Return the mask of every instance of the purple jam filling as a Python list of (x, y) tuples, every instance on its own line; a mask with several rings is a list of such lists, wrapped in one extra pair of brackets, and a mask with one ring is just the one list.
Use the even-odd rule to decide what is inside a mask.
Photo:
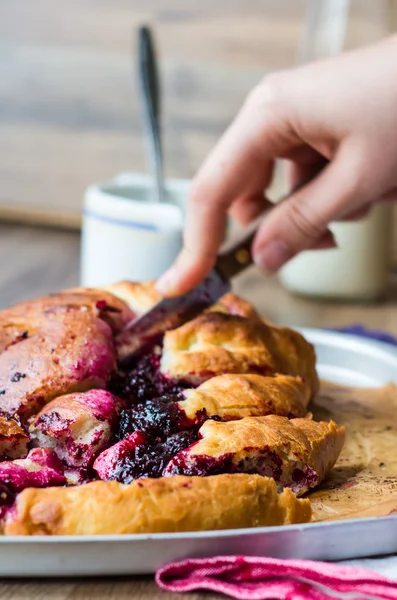
[(278, 456), (276, 452), (271, 450), (269, 446), (265, 446), (260, 452), (267, 457), (271, 461), (272, 465), (272, 477), (277, 480), (281, 479), (282, 473), (282, 469), (283, 463), (282, 459)]
[[(8, 461), (0, 463), (0, 481), (3, 486), (12, 493), (16, 493), (28, 487), (46, 487), (52, 485), (64, 485), (66, 482), (63, 472), (63, 467), (60, 461), (52, 451), (37, 448), (30, 451), (28, 457), (18, 462)], [(36, 470), (29, 470), (31, 462), (37, 465)]]
[(199, 411), (194, 420), (188, 418), (183, 410), (178, 406), (178, 402), (182, 398), (179, 396), (168, 395), (154, 400), (150, 400), (145, 403), (140, 403), (128, 409), (122, 410), (118, 428), (116, 434), (116, 439), (121, 440), (128, 434), (136, 430), (143, 431), (155, 438), (163, 439), (174, 433), (185, 430), (200, 427), (207, 417), (205, 410)]
[(310, 467), (308, 466), (303, 469), (295, 468), (292, 474), (292, 482), (290, 487), (295, 494), (303, 490), (314, 487), (318, 484), (318, 474)]
[(176, 381), (163, 375), (160, 371), (160, 356), (153, 353), (142, 356), (132, 369), (125, 375), (119, 374), (112, 382), (110, 391), (132, 404), (157, 398), (166, 394), (177, 394), (191, 385), (186, 382), (180, 381)]
[(236, 467), (233, 463), (233, 453), (228, 453), (216, 458), (204, 455), (190, 455), (190, 456), (183, 452), (179, 456), (175, 456), (169, 463), (163, 473), (164, 476), (184, 475), (195, 476), (205, 476), (216, 475), (224, 473), (232, 473), (236, 472)]
[(157, 440), (145, 435), (145, 442), (141, 445), (137, 444), (131, 453), (120, 457), (113, 467), (112, 471), (107, 478), (127, 484), (131, 483), (135, 479), (148, 477), (155, 478), (161, 477), (166, 466), (172, 458), (181, 451), (189, 446), (197, 440), (197, 435), (195, 431), (185, 431), (171, 435), (163, 441), (157, 441)]
[(73, 421), (62, 416), (56, 411), (51, 411), (53, 412), (41, 414), (36, 420), (35, 424), (37, 428), (46, 433), (46, 432), (51, 431), (51, 434), (56, 438), (61, 437), (64, 433), (69, 431), (70, 425)]

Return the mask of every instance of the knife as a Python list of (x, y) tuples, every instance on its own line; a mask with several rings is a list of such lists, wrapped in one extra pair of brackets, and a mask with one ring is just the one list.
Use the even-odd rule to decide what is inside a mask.
[(197, 287), (185, 294), (177, 297), (163, 299), (148, 312), (130, 322), (116, 339), (121, 369), (128, 367), (137, 355), (147, 351), (161, 341), (162, 337), (166, 331), (177, 328), (193, 318), (214, 304), (231, 289), (230, 279), (239, 274), (252, 263), (251, 245), (264, 215), (247, 227), (238, 239), (230, 242), (222, 248), (217, 258), (215, 266), (209, 274)]

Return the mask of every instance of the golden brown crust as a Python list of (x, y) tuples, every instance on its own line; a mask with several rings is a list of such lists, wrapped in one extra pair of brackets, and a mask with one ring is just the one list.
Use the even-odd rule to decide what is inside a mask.
[(305, 415), (311, 394), (309, 385), (302, 378), (283, 375), (269, 377), (253, 374), (225, 374), (208, 380), (195, 389), (187, 390), (183, 393), (185, 400), (178, 403), (180, 408), (184, 410), (189, 419), (194, 419), (197, 413), (205, 409), (206, 415), (210, 417), (217, 416), (224, 420), (235, 419), (252, 416), (262, 416), (270, 414), (292, 417), (300, 417)]
[(167, 332), (164, 339), (161, 369), (166, 375), (176, 379), (183, 379), (197, 384), (213, 376), (228, 373), (258, 373), (264, 375), (279, 373), (303, 377), (308, 381), (312, 395), (318, 390), (318, 380), (315, 367), (315, 353), (312, 345), (305, 340), (299, 333), (285, 328), (278, 328), (257, 320), (216, 312), (209, 312), (172, 331)]
[(200, 316), (180, 327), (165, 334), (161, 364), (161, 371), (171, 377), (177, 379), (182, 379), (196, 383), (207, 379), (212, 376), (227, 373), (240, 373), (259, 372), (263, 374), (270, 374), (277, 371), (277, 365), (271, 353), (271, 337), (269, 329), (265, 326), (254, 321), (242, 317), (215, 312), (211, 312)]
[(54, 314), (77, 312), (89, 312), (94, 317), (100, 318), (108, 324), (114, 333), (118, 332), (135, 316), (123, 301), (105, 290), (82, 288), (74, 288), (44, 297), (21, 303), (0, 312), (0, 322), (5, 323), (19, 325), (23, 322), (27, 326), (42, 322), (44, 317)]
[(272, 338), (272, 347), (274, 352), (277, 357), (277, 361), (280, 365), (280, 372), (295, 376), (300, 376), (306, 379), (310, 386), (313, 395), (319, 390), (319, 382), (316, 370), (316, 358), (314, 348), (299, 332), (288, 328), (272, 326), (267, 325), (270, 327)]
[(10, 415), (18, 414), (27, 417), (34, 413), (56, 396), (76, 391), (84, 391), (93, 387), (103, 388), (115, 366), (115, 351), (110, 328), (105, 322), (90, 313), (79, 308), (68, 311), (62, 307), (36, 317), (18, 322), (27, 333), (27, 337), (9, 347), (0, 354), (0, 411)]
[(315, 422), (308, 419), (289, 419), (273, 415), (261, 417), (250, 417), (228, 422), (206, 421), (199, 430), (200, 440), (171, 460), (166, 470), (166, 474), (185, 473), (195, 473), (194, 469), (209, 464), (208, 457), (212, 459), (212, 466), (225, 461), (241, 471), (257, 472), (263, 475), (272, 476), (283, 486), (292, 487), (296, 493), (301, 494), (320, 482), (336, 462), (344, 442), (344, 428), (338, 428), (334, 422)]
[(209, 310), (213, 312), (220, 312), (228, 314), (233, 315), (259, 320), (260, 317), (253, 306), (247, 301), (232, 293), (228, 293), (221, 298), (216, 304), (212, 306)]
[[(122, 281), (105, 287), (103, 289), (125, 302), (136, 315), (140, 315), (148, 311), (163, 298), (161, 296), (155, 287), (155, 281), (139, 282)], [(232, 293), (228, 293), (221, 298), (218, 302), (208, 310), (212, 312), (218, 312), (250, 318), (261, 319), (253, 306), (247, 301)]]
[(176, 532), (265, 526), (307, 522), (312, 518), (309, 500), (299, 500), (288, 490), (278, 495), (273, 480), (254, 475), (238, 474), (203, 478), (199, 477), (175, 477), (167, 479), (149, 479), (139, 480), (127, 486), (114, 482), (96, 482), (72, 488), (26, 489), (18, 497), (15, 510), (8, 518), (5, 527), (5, 535), (83, 535)]
[(108, 292), (125, 302), (134, 313), (138, 316), (148, 311), (157, 303), (161, 300), (161, 295), (155, 290), (155, 281), (143, 282), (137, 282), (123, 281), (103, 288)]
[(27, 433), (15, 419), (7, 417), (0, 416), (0, 459), (2, 460), (6, 458), (11, 459), (25, 457), (28, 451), (29, 436)]
[(299, 418), (291, 421), (306, 437), (310, 445), (310, 456), (311, 466), (319, 475), (320, 482), (327, 475), (334, 465), (342, 449), (345, 439), (345, 428), (337, 425), (334, 421), (324, 422), (318, 422), (308, 419)]

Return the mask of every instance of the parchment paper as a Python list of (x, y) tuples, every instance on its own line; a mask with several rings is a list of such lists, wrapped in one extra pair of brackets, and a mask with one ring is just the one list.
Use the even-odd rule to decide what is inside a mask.
[(312, 412), (315, 420), (335, 420), (338, 424), (346, 426), (346, 442), (339, 459), (331, 473), (319, 488), (308, 496), (311, 500), (315, 520), (344, 519), (348, 518), (382, 516), (397, 512), (397, 385), (391, 384), (383, 388), (368, 389), (348, 388), (322, 382), (320, 392), (309, 408)]

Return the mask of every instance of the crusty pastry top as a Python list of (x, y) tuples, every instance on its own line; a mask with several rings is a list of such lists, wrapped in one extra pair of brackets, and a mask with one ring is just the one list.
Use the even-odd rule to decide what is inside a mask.
[(104, 290), (81, 288), (75, 288), (33, 300), (21, 303), (0, 312), (0, 322), (18, 326), (33, 324), (37, 321), (39, 325), (47, 315), (66, 313), (89, 312), (93, 317), (98, 317), (108, 323), (114, 333), (118, 333), (135, 315), (124, 302), (116, 296)]
[(271, 414), (292, 417), (305, 416), (311, 393), (309, 385), (302, 378), (283, 375), (278, 375), (271, 377), (253, 374), (225, 374), (207, 380), (197, 388), (187, 390), (182, 393), (184, 400), (178, 402), (178, 406), (183, 410), (189, 419), (195, 419), (196, 415), (205, 410), (207, 417), (218, 417), (223, 420), (236, 419), (251, 416), (260, 416)]
[(140, 315), (150, 310), (155, 304), (161, 300), (161, 297), (155, 288), (153, 281), (136, 283), (128, 281), (124, 281), (107, 286), (103, 289), (125, 302), (135, 315)]
[(344, 440), (344, 428), (338, 428), (334, 422), (316, 422), (309, 419), (288, 419), (284, 417), (270, 415), (262, 417), (249, 417), (234, 421), (220, 422), (209, 420), (204, 423), (199, 431), (200, 440), (173, 458), (165, 470), (164, 475), (185, 474), (196, 474), (195, 469), (210, 473), (221, 465), (222, 469), (258, 473), (272, 476), (284, 486), (292, 487), (296, 493), (302, 493), (314, 485), (318, 484), (332, 467), (340, 453)]
[(6, 521), (5, 530), (6, 535), (86, 535), (172, 532), (252, 527), (308, 522), (311, 518), (310, 501), (296, 499), (289, 489), (278, 495), (273, 480), (255, 475), (224, 475), (213, 477), (181, 477), (139, 480), (127, 486), (114, 482), (94, 482), (80, 487), (68, 488), (27, 489), (18, 496), (15, 513)]
[(209, 312), (194, 319), (182, 326), (166, 333), (164, 337), (161, 365), (161, 371), (170, 377), (198, 383), (216, 375), (227, 373), (255, 373), (265, 375), (280, 373), (303, 377), (307, 380), (313, 394), (318, 390), (318, 380), (315, 368), (315, 355), (312, 346), (299, 334), (286, 328), (276, 328), (254, 319), (216, 312)]
[(210, 312), (200, 316), (180, 327), (166, 333), (164, 338), (161, 365), (161, 371), (174, 379), (183, 379), (194, 382), (199, 382), (215, 375), (226, 373), (247, 373), (254, 372), (264, 374), (274, 373), (279, 370), (277, 361), (272, 354), (272, 339), (269, 329), (255, 321), (238, 316), (214, 312)]
[(209, 309), (212, 312), (221, 312), (226, 314), (235, 315), (251, 319), (255, 319), (260, 320), (260, 317), (253, 306), (247, 301), (231, 293), (228, 293), (221, 298), (218, 302)]
[[(0, 354), (0, 411), (11, 416), (17, 413), (25, 418), (32, 415), (53, 398), (59, 395), (77, 391), (83, 391), (93, 387), (104, 388), (116, 364), (116, 356), (110, 327), (104, 321), (90, 313), (79, 308), (68, 311), (62, 307), (36, 317), (19, 322), (20, 330), (27, 333)], [(0, 327), (8, 327), (1, 316)]]

